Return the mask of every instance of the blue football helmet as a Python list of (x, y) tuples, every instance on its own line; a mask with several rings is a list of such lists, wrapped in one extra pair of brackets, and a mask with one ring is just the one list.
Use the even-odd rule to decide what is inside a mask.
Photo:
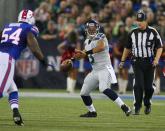
[(92, 19), (90, 20), (86, 23), (85, 30), (88, 36), (93, 38), (94, 37), (99, 33), (100, 26), (98, 22)]

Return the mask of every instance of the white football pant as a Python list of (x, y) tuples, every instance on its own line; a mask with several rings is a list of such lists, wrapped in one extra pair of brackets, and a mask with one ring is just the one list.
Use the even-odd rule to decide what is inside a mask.
[(13, 79), (14, 75), (15, 65), (15, 60), (7, 53), (0, 52), (0, 95), (3, 96), (7, 93), (14, 92), (14, 91), (18, 91), (17, 87)]

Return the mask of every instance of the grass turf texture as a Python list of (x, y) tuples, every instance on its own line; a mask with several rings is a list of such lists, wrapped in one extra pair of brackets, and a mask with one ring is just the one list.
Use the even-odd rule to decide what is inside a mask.
[[(42, 92), (46, 93), (44, 92), (49, 93), (66, 93), (66, 90), (64, 89), (48, 89), (42, 88), (44, 89), (40, 88), (42, 89), (34, 88), (29, 88), (31, 89), (27, 88), (29, 89), (19, 89), (19, 92)], [(93, 93), (100, 93), (98, 89), (97, 89), (93, 91), (91, 92)], [(76, 89), (75, 91), (76, 93), (80, 93), (80, 89)], [(165, 95), (165, 91), (163, 91), (159, 94), (161, 95)], [(128, 91), (125, 93), (130, 94), (132, 95), (132, 91)], [(117, 92), (116, 89), (115, 91)]]
[[(82, 102), (81, 99), (66, 99), (44, 98), (20, 98), (20, 110), (26, 126), (20, 127), (16, 126), (13, 124), (11, 111), (7, 102), (7, 98), (3, 98), (0, 102), (0, 131), (157, 131), (165, 131), (165, 105), (164, 101), (154, 101), (153, 104), (152, 113), (149, 115), (144, 115), (144, 109), (141, 110), (141, 115), (135, 116), (126, 117), (123, 112), (119, 109), (117, 105), (107, 99), (100, 99), (94, 100), (94, 104), (97, 110), (98, 114), (98, 118), (80, 118), (79, 115), (83, 113), (88, 112), (87, 111)], [(132, 106), (132, 101), (125, 101), (128, 105)]]

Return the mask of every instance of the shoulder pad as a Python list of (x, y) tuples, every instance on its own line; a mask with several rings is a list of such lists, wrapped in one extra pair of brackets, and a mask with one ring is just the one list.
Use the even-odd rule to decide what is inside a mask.
[(87, 39), (84, 41), (84, 45), (88, 44), (89, 39)]
[(39, 31), (37, 27), (36, 26), (32, 26), (31, 30), (35, 31), (38, 35)]
[(105, 38), (105, 34), (101, 33), (99, 33), (95, 36), (94, 40), (98, 40), (103, 39)]

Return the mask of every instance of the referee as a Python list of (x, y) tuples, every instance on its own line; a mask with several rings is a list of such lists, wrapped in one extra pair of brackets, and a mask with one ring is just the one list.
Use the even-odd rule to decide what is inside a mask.
[[(126, 59), (130, 53), (131, 52), (133, 57), (132, 58), (132, 63), (135, 76), (134, 92), (135, 98), (134, 106), (135, 110), (134, 115), (139, 115), (141, 107), (142, 107), (142, 100), (144, 103), (145, 108), (144, 113), (148, 115), (151, 111), (151, 103), (150, 101), (152, 97), (154, 90), (152, 86), (154, 78), (155, 65), (156, 67), (157, 65), (160, 57), (162, 53), (163, 48), (162, 47), (162, 41), (159, 34), (156, 29), (150, 26), (148, 26), (146, 19), (146, 14), (141, 10), (139, 10), (136, 17), (137, 17), (137, 23), (138, 27), (132, 30), (128, 36), (128, 41), (126, 45), (125, 46), (123, 54), (121, 59), (120, 68), (122, 68)], [(144, 92), (144, 98), (143, 95), (143, 90)]]

